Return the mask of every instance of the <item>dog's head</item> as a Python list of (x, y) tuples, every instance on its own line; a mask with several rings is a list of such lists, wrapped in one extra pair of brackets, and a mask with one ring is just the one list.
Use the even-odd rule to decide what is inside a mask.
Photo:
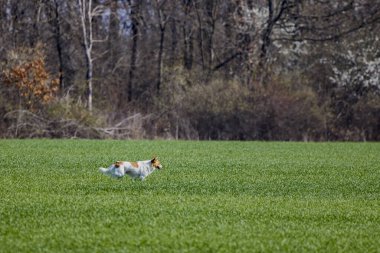
[(114, 164), (115, 167), (118, 168), (122, 165), (122, 162), (120, 161), (116, 161)]
[(157, 157), (154, 157), (151, 161), (152, 166), (156, 169), (162, 169), (162, 166), (160, 162)]

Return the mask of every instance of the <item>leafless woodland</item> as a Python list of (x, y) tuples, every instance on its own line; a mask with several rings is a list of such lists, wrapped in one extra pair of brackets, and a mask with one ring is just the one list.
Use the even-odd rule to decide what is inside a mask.
[(334, 140), (375, 141), (380, 139), (380, 0), (226, 0), (4, 0), (0, 0), (0, 130), (2, 138), (114, 138), (125, 139), (136, 138), (254, 140), (286, 140), (321, 141)]

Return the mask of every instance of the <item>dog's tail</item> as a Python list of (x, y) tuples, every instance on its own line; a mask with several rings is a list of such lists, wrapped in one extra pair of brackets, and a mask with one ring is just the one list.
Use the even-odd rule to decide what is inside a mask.
[(99, 169), (99, 173), (100, 172), (107, 175), (110, 174), (108, 172), (110, 171), (106, 168), (100, 167)]

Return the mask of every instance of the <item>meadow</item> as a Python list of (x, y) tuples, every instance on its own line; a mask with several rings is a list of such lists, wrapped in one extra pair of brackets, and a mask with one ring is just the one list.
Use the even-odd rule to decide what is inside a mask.
[[(380, 143), (313, 143), (265, 142), (136, 141), (85, 140), (0, 140), (0, 252), (223, 252), (380, 252)], [(98, 167), (106, 166), (117, 160), (146, 160), (157, 154), (165, 168), (152, 174), (144, 181), (134, 181), (127, 177), (119, 180), (106, 177), (98, 172)]]

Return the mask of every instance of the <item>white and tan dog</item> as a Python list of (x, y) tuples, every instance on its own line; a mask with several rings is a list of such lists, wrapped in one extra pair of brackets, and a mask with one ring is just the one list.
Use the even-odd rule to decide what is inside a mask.
[(134, 179), (139, 179), (143, 180), (149, 175), (156, 169), (162, 169), (162, 165), (156, 156), (151, 160), (133, 162), (123, 161), (118, 161), (113, 164), (107, 168), (102, 168), (104, 167), (99, 168), (99, 171), (104, 174), (113, 177), (120, 178), (126, 175), (130, 176)]

